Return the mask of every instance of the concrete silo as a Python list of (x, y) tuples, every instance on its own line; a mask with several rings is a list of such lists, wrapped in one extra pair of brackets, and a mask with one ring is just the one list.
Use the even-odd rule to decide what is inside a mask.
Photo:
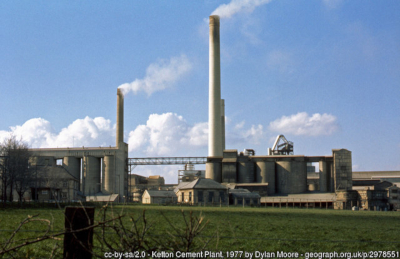
[(288, 194), (303, 193), (307, 191), (307, 173), (306, 162), (300, 158), (296, 158), (292, 159), (288, 158), (288, 159), (281, 160), (276, 162), (276, 193)]

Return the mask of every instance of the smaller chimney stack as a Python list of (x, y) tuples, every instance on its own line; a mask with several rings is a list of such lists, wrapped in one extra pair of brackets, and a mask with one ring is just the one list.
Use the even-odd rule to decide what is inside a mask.
[(222, 134), (221, 132), (222, 140), (222, 151), (224, 151), (226, 149), (225, 144), (225, 100), (223, 99), (221, 99), (221, 124)]
[(116, 132), (116, 146), (119, 147), (121, 142), (122, 144), (124, 141), (124, 96), (122, 90), (118, 88), (117, 93), (117, 113)]

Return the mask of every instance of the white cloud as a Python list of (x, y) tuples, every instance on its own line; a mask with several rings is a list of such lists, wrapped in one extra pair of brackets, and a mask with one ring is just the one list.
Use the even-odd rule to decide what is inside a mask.
[(330, 135), (337, 131), (339, 128), (336, 117), (332, 115), (326, 113), (322, 114), (317, 113), (312, 115), (311, 117), (305, 112), (301, 112), (294, 115), (288, 116), (284, 116), (274, 121), (269, 124), (269, 128), (271, 131), (278, 132), (281, 134), (285, 134), (304, 135), (309, 136)]
[(234, 15), (238, 13), (252, 13), (257, 6), (263, 5), (268, 3), (272, 1), (270, 0), (232, 0), (231, 2), (227, 4), (223, 4), (216, 8), (212, 13), (212, 15), (218, 15), (222, 18), (230, 18)]
[(111, 126), (111, 121), (106, 119), (102, 117), (97, 117), (93, 119), (89, 117), (85, 117), (84, 119), (80, 119), (76, 120), (66, 128), (62, 129), (60, 133), (59, 133), (53, 146), (65, 146), (73, 144), (76, 146), (105, 146), (114, 145), (115, 141), (111, 136), (115, 136), (115, 127)]
[[(134, 130), (130, 131), (128, 139), (130, 157), (171, 156), (206, 156), (208, 143), (208, 122), (199, 122), (192, 124), (188, 123), (183, 117), (174, 113), (164, 113), (162, 114), (151, 114), (145, 125), (138, 125)], [(110, 120), (100, 117), (92, 118), (86, 117), (83, 119), (78, 119), (74, 121), (69, 125), (58, 132), (56, 132), (49, 121), (41, 118), (34, 118), (27, 121), (24, 124), (12, 127), (9, 131), (0, 131), (0, 142), (12, 134), (26, 142), (30, 148), (83, 147), (115, 146), (115, 134), (116, 126), (112, 125)], [(252, 125), (247, 127), (244, 121), (238, 123), (232, 121), (232, 128), (228, 127), (226, 133), (227, 142), (234, 147), (242, 145), (248, 146), (250, 144), (258, 145), (264, 140), (265, 136), (264, 127), (261, 125)], [(154, 170), (152, 174), (158, 174)], [(237, 128), (233, 125), (239, 125)], [(168, 171), (170, 175), (172, 171)]]
[(42, 118), (34, 118), (27, 121), (22, 125), (11, 127), (11, 131), (0, 131), (0, 142), (12, 134), (27, 143), (29, 147), (34, 148), (64, 147), (91, 146), (106, 146), (116, 142), (113, 138), (115, 135), (115, 127), (111, 127), (111, 121), (101, 117), (92, 118), (86, 117), (83, 119), (77, 119), (67, 127), (62, 129), (59, 133), (55, 132), (50, 122)]
[(44, 147), (48, 143), (54, 142), (55, 136), (53, 129), (51, 125), (47, 120), (40, 118), (36, 118), (26, 121), (23, 125), (19, 125), (10, 127), (10, 131), (4, 131), (0, 135), (0, 139), (2, 143), (6, 137), (7, 139), (10, 135), (14, 135), (18, 139), (22, 139), (30, 147)]
[(264, 138), (264, 135), (263, 126), (259, 124), (260, 125), (252, 125), (250, 129), (245, 132), (243, 136), (244, 136), (248, 143), (253, 144), (257, 144), (255, 145), (261, 144), (261, 140), (265, 139)]
[(196, 146), (207, 146), (208, 144), (208, 130), (209, 132), (208, 126), (208, 122), (200, 122), (202, 123), (197, 123), (189, 130), (188, 135), (189, 140), (189, 144)]
[(245, 123), (245, 121), (241, 121), (243, 122), (238, 123), (235, 125), (235, 129), (242, 129)]
[[(130, 132), (128, 142), (129, 146), (129, 150), (135, 157), (150, 156), (186, 156), (190, 155), (197, 156), (204, 156), (207, 154), (208, 138), (208, 122), (200, 122), (192, 125), (186, 122), (183, 117), (173, 113), (165, 113), (161, 114), (154, 114), (150, 115), (145, 125), (138, 125), (135, 130)], [(228, 144), (234, 146), (240, 144), (253, 144), (258, 145), (264, 140), (265, 136), (264, 127), (261, 125), (253, 125), (249, 128), (245, 126), (244, 122), (241, 122), (239, 127), (235, 127), (232, 129), (226, 129), (226, 139)]]
[(239, 123), (236, 123), (233, 129), (233, 130), (226, 131), (226, 143), (229, 143), (229, 145), (235, 145), (233, 146), (242, 145), (246, 145), (247, 148), (249, 144), (256, 145), (258, 145), (264, 141), (266, 136), (265, 134), (264, 127), (261, 125), (253, 125), (252, 124), (250, 128), (245, 127), (245, 121), (243, 121)]
[(162, 114), (151, 114), (145, 125), (140, 125), (134, 130), (129, 133), (129, 138), (128, 142), (129, 146), (129, 151), (138, 154), (141, 156), (173, 156), (177, 154), (184, 155), (188, 150), (206, 146), (208, 138), (208, 123), (198, 123), (194, 125), (190, 125), (180, 116), (174, 113), (166, 113)]
[(149, 96), (153, 93), (157, 91), (163, 90), (169, 87), (192, 69), (192, 65), (188, 58), (184, 55), (177, 57), (173, 57), (168, 60), (164, 60), (162, 59), (155, 63), (149, 65), (146, 71), (146, 76), (142, 79), (137, 79), (130, 83), (126, 83), (119, 86), (125, 94), (131, 91), (135, 93), (142, 91), (146, 92)]

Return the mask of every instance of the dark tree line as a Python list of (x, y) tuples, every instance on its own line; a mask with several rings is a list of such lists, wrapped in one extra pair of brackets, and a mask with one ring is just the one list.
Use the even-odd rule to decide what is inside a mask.
[(1, 192), (0, 195), (0, 199), (4, 202), (13, 200), (13, 193), (15, 190), (19, 197), (19, 201), (22, 202), (23, 195), (29, 190), (32, 179), (32, 174), (29, 167), (29, 157), (28, 146), (21, 140), (17, 140), (15, 136), (11, 136), (4, 140), (0, 145), (0, 188)]

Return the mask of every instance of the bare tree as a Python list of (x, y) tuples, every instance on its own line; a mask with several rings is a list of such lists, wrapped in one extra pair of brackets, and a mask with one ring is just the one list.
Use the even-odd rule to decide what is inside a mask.
[(11, 135), (10, 137), (0, 144), (0, 154), (2, 157), (2, 166), (0, 181), (1, 179), (2, 197), (4, 203), (6, 200), (13, 201), (13, 192), (14, 190), (18, 193), (20, 202), (22, 200), (23, 196), (28, 189), (29, 189), (32, 178), (29, 168), (29, 157), (28, 146), (21, 140), (17, 140), (15, 136)]
[(59, 195), (60, 195), (59, 191), (62, 185), (62, 183), (64, 179), (60, 177), (60, 170), (64, 170), (56, 166), (44, 166), (39, 169), (40, 188), (49, 188), (51, 194), (50, 199), (59, 200)]
[(0, 160), (0, 182), (0, 187), (1, 191), (0, 198), (4, 203), (7, 199), (7, 188), (9, 184), (8, 183), (8, 166), (7, 168), (8, 161), (8, 157), (3, 155), (2, 152), (1, 145), (0, 148), (1, 155)]

